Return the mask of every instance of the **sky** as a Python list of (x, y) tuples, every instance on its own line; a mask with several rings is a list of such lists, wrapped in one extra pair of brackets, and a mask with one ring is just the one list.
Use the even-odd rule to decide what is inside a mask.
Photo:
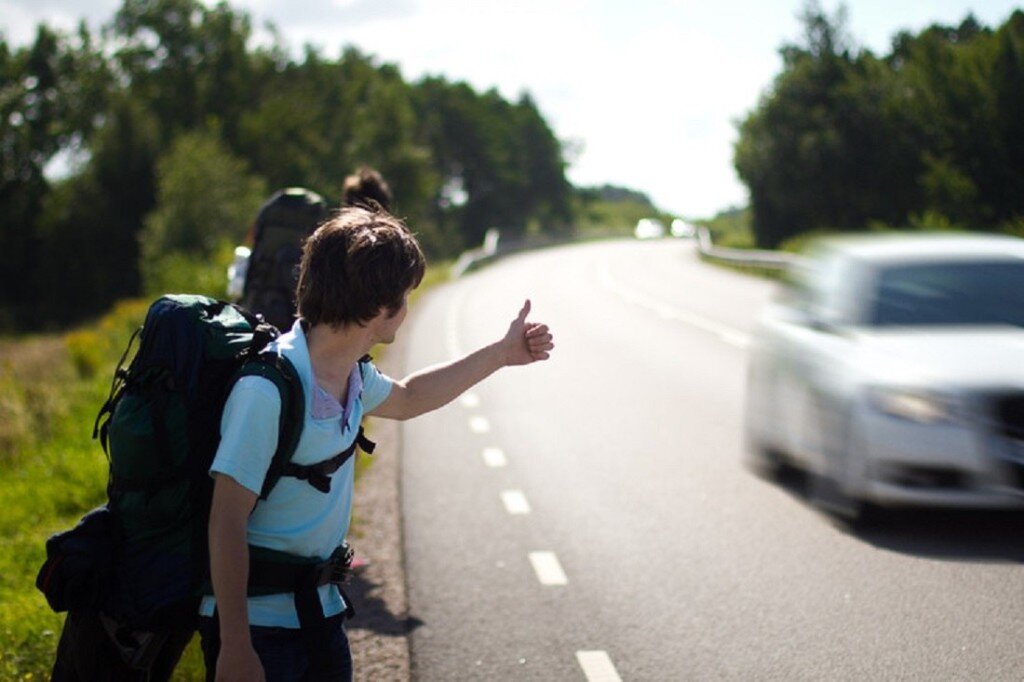
[[(264, 26), (271, 21), (291, 47), (316, 44), (325, 56), (336, 57), (345, 46), (354, 46), (383, 62), (397, 65), (408, 82), (433, 74), (468, 83), (481, 92), (494, 87), (509, 100), (529, 91), (555, 134), (570, 149), (568, 177), (576, 185), (614, 184), (645, 192), (660, 209), (688, 218), (709, 218), (722, 209), (747, 204), (748, 195), (731, 164), (738, 123), (753, 109), (781, 69), (780, 46), (803, 41), (799, 17), (805, 0), (322, 0), (230, 0), (231, 7), (249, 12), (258, 34), (267, 35)], [(987, 26), (999, 26), (1022, 4), (1000, 0), (846, 0), (846, 28), (855, 45), (884, 55), (899, 30), (919, 31), (934, 23), (957, 25), (969, 12)], [(39, 22), (70, 29), (83, 18), (96, 27), (112, 18), (119, 0), (0, 0), (0, 31), (14, 45), (29, 43)], [(840, 6), (840, 0), (820, 0), (820, 6), (832, 16)]]

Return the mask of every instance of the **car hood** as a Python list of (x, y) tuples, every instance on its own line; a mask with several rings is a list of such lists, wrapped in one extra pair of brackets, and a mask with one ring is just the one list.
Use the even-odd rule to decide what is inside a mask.
[(890, 381), (966, 387), (996, 386), (1024, 388), (1024, 330), (1016, 327), (994, 327), (985, 329), (939, 328), (918, 331), (872, 331), (858, 333), (860, 361), (875, 369), (873, 373), (876, 377)]

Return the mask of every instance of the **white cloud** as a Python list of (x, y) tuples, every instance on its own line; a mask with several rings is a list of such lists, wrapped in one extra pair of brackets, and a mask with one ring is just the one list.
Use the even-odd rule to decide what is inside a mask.
[(85, 19), (93, 29), (111, 18), (120, 4), (117, 0), (0, 0), (0, 30), (9, 42), (18, 45), (29, 43), (34, 39), (38, 24), (45, 23), (54, 28), (71, 31), (76, 28), (81, 20)]

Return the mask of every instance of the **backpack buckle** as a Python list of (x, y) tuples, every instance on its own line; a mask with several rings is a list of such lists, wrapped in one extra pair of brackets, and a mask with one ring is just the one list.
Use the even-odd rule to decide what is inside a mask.
[(347, 582), (352, 572), (351, 566), (355, 551), (345, 542), (336, 549), (328, 560), (317, 565), (314, 571), (315, 584), (319, 586), (331, 583), (340, 585)]

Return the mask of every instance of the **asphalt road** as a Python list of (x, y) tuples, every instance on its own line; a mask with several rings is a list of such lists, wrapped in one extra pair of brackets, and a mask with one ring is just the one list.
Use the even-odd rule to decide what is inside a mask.
[(687, 241), (619, 241), (557, 248), (508, 258), (434, 291), (421, 300), (402, 333), (409, 335), (407, 366), (419, 367), (464, 353), (501, 335), (526, 295), (533, 299), (535, 316), (553, 326), (557, 347), (553, 359), (540, 365), (503, 370), (448, 407), (402, 426), (402, 499), (410, 616), (419, 623), (411, 637), (413, 679), (418, 680), (1011, 680), (1024, 679), (1024, 547), (1020, 514), (917, 512), (894, 515), (884, 528), (856, 535), (809, 506), (797, 487), (768, 483), (750, 474), (741, 464), (745, 347), (757, 311), (771, 295), (774, 284), (699, 263)]

